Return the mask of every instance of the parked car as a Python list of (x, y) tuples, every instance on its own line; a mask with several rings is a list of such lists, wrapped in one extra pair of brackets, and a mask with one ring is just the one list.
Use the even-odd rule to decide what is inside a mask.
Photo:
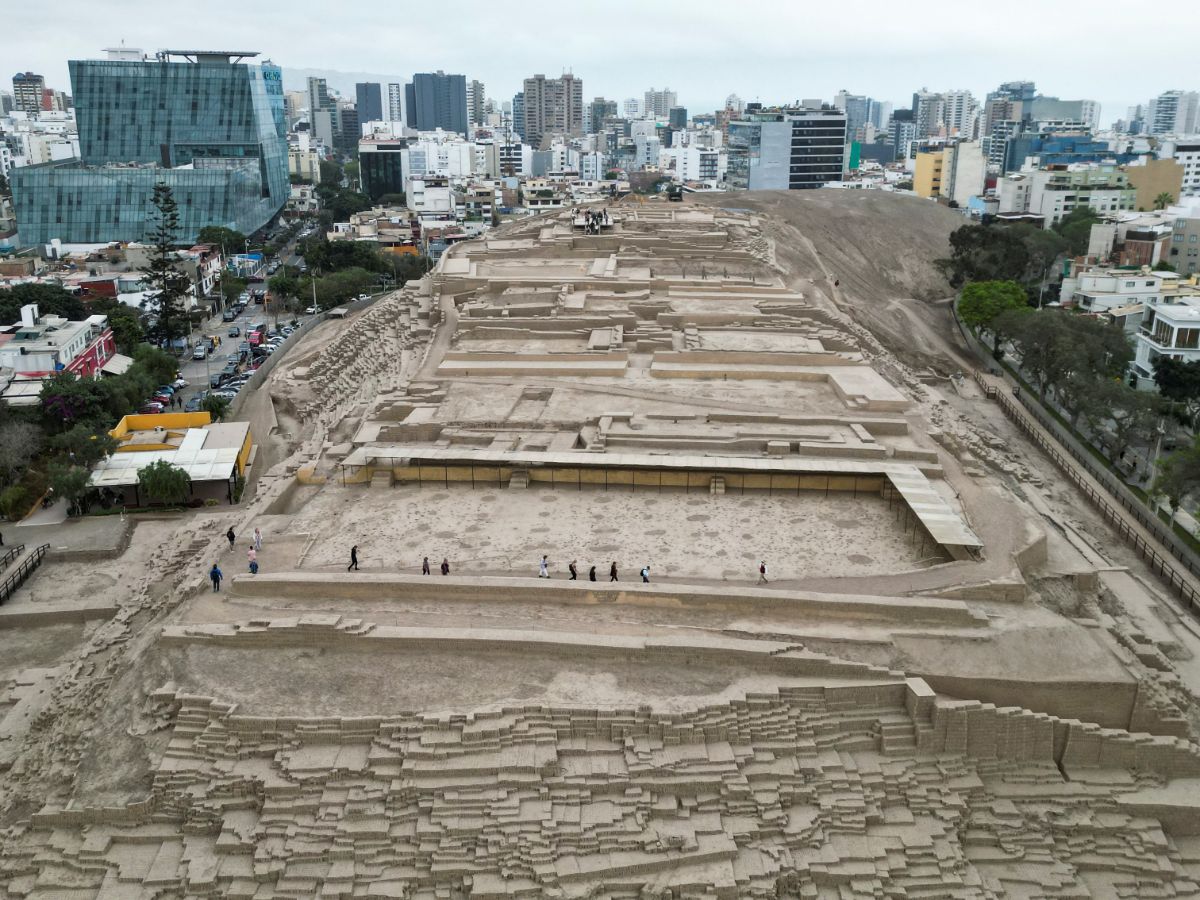
[(305, 313), (311, 315), (316, 314), (319, 310), (318, 306), (310, 306), (305, 309)]
[(166, 406), (160, 403), (151, 401), (143, 404), (138, 411), (139, 414), (162, 414)]
[(185, 403), (185, 411), (194, 413), (201, 411), (204, 397), (199, 395), (191, 398)]
[(222, 320), (225, 322), (233, 321), (236, 317), (237, 313), (233, 307), (225, 309), (222, 315)]
[(173, 382), (172, 385), (176, 390), (180, 390), (189, 386), (189, 382), (185, 379), (181, 377), (177, 377)]
[(229, 329), (228, 334), (229, 337), (240, 337), (241, 333), (239, 326), (234, 326)]
[(202, 345), (198, 345), (193, 349), (192, 356), (192, 360), (204, 360), (207, 356), (207, 349)]
[(223, 377), (223, 373), (212, 373), (209, 378), (209, 384), (210, 388), (215, 388), (219, 386)]
[(369, 300), (371, 295), (366, 293), (358, 295), (357, 300), (362, 301)]

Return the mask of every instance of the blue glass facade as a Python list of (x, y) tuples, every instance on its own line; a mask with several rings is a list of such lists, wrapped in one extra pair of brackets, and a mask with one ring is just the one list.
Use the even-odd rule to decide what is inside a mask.
[(21, 244), (44, 243), (56, 238), (68, 243), (100, 243), (143, 239), (154, 184), (160, 180), (172, 187), (181, 217), (180, 242), (191, 241), (206, 225), (224, 225), (249, 234), (261, 227), (284, 206), (289, 193), (285, 118), (281, 71), (277, 66), (207, 60), (197, 62), (105, 60), (69, 62), (79, 132), (81, 160), (13, 170), (12, 188)]

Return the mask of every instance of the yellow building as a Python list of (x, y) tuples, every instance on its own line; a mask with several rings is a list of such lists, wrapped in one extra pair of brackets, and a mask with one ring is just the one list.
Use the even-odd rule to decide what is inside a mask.
[(91, 486), (119, 495), (125, 505), (141, 506), (146, 503), (139, 490), (139, 472), (144, 467), (158, 461), (165, 461), (186, 471), (191, 483), (190, 494), (192, 502), (234, 502), (238, 481), (244, 479), (253, 455), (253, 444), (248, 422), (213, 423), (208, 412), (124, 416), (109, 434), (119, 443), (114, 454), (96, 466), (91, 478)]
[(945, 158), (945, 150), (940, 147), (936, 149), (922, 150), (917, 153), (913, 181), (913, 190), (918, 196), (935, 199), (941, 195), (943, 173)]
[(1156, 208), (1156, 200), (1162, 194), (1170, 194), (1172, 204), (1180, 199), (1184, 171), (1184, 167), (1174, 159), (1149, 160), (1145, 165), (1131, 165), (1123, 167), (1130, 186), (1136, 188), (1134, 208), (1140, 211), (1149, 211)]

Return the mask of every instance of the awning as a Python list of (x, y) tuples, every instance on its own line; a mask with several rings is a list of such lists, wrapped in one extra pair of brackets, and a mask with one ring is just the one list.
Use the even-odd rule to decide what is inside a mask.
[(107, 375), (121, 375), (126, 373), (133, 363), (133, 359), (127, 356), (120, 354), (114, 354), (105, 364), (101, 369), (102, 374)]

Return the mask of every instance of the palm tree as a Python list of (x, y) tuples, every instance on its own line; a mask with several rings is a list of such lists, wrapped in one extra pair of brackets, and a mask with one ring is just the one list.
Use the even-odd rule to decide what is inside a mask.
[(1175, 202), (1175, 198), (1172, 193), (1163, 191), (1154, 198), (1154, 210), (1163, 210), (1168, 206)]

